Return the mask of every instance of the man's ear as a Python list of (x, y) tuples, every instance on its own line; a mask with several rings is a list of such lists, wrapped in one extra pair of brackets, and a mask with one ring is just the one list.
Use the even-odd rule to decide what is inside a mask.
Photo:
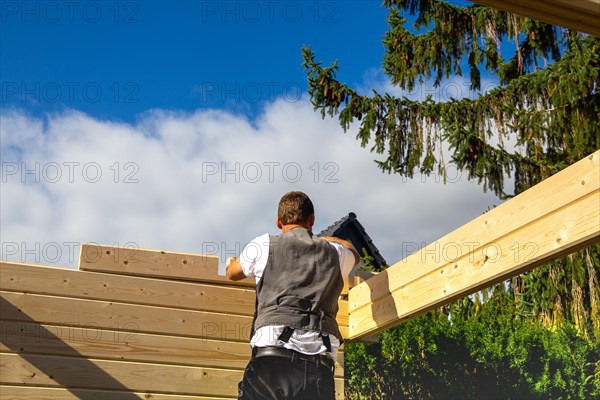
[(278, 216), (276, 218), (276, 225), (280, 231), (283, 227), (283, 225), (280, 220)]

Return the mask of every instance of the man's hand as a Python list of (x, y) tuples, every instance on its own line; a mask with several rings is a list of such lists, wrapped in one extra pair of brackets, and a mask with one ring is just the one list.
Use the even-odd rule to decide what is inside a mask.
[(323, 239), (329, 242), (335, 242), (340, 244), (352, 251), (353, 255), (354, 255), (355, 261), (354, 265), (357, 265), (361, 260), (361, 258), (359, 254), (352, 243), (348, 241), (341, 239), (337, 237), (328, 236), (324, 236)]
[(234, 281), (238, 281), (247, 278), (243, 271), (242, 267), (239, 261), (239, 257), (229, 257), (226, 262), (226, 274), (227, 278)]

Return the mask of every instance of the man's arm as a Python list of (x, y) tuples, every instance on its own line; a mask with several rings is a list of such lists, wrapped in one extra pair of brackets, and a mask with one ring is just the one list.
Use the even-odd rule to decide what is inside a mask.
[(226, 274), (227, 278), (234, 281), (238, 281), (247, 278), (243, 271), (242, 267), (239, 261), (239, 257), (231, 257), (227, 259), (226, 266)]
[(355, 261), (354, 265), (357, 265), (361, 260), (359, 253), (357, 251), (351, 242), (335, 237), (328, 236), (324, 236), (323, 239), (329, 242), (335, 242), (340, 244), (348, 249), (352, 251), (353, 255), (354, 255)]

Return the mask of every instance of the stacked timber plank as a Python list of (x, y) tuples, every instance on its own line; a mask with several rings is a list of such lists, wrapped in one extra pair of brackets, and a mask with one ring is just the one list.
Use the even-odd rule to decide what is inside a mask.
[[(225, 399), (237, 397), (237, 385), (250, 356), (249, 338), (255, 298), (253, 281), (231, 282), (218, 274), (218, 258), (213, 256), (91, 245), (82, 245), (79, 270), (9, 262), (0, 262), (0, 399), (156, 399), (160, 400), (189, 399)], [(343, 398), (343, 357), (340, 351), (336, 371), (336, 386), (338, 398)], [(348, 333), (348, 302), (340, 301), (339, 321), (344, 335)]]

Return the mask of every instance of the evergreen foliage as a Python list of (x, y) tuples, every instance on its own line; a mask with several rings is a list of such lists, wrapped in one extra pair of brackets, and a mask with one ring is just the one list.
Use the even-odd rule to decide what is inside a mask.
[(353, 399), (589, 399), (600, 397), (600, 343), (582, 338), (573, 324), (564, 323), (554, 330), (549, 330), (540, 324), (514, 318), (515, 310), (512, 294), (499, 284), (487, 302), (482, 303), (478, 299), (465, 298), (443, 309), (430, 312), (384, 332), (379, 337), (381, 343), (373, 344), (354, 343), (348, 344), (345, 352), (346, 398)]
[[(372, 96), (359, 95), (355, 90), (336, 80), (337, 61), (326, 67), (315, 61), (314, 51), (307, 47), (303, 49), (303, 64), (308, 72), (309, 93), (314, 107), (324, 115), (338, 115), (341, 126), (347, 130), (356, 119), (360, 125), (357, 138), (363, 147), (372, 142), (371, 151), (388, 156), (377, 164), (385, 172), (395, 172), (411, 178), (417, 172), (428, 174), (435, 170), (442, 176), (446, 176), (446, 164), (442, 152), (442, 141), (451, 147), (452, 160), (458, 168), (468, 172), (468, 177), (484, 184), (484, 188), (504, 197), (511, 196), (504, 187), (507, 176), (514, 174), (515, 195), (589, 154), (600, 147), (600, 95), (597, 90), (600, 73), (600, 38), (584, 35), (481, 6), (461, 8), (439, 0), (387, 0), (383, 3), (389, 8), (389, 29), (384, 40), (386, 51), (383, 66), (392, 83), (406, 90), (412, 90), (416, 84), (433, 77), (436, 87), (453, 74), (462, 75), (462, 66), (466, 57), (472, 88), (479, 89), (482, 63), (488, 72), (496, 76), (501, 85), (476, 99), (465, 98), (436, 103), (431, 97), (421, 102), (374, 92)], [(500, 54), (501, 42), (514, 39), (515, 55), (505, 61)], [(402, 13), (417, 14), (415, 29), (432, 29), (425, 33), (413, 34), (405, 26), (407, 21)], [(504, 144), (511, 137), (515, 138), (517, 145), (514, 149)]]
[[(362, 147), (371, 146), (371, 151), (385, 157), (376, 164), (384, 172), (410, 177), (435, 171), (444, 178), (449, 161), (475, 181), (502, 198), (514, 196), (600, 148), (600, 38), (579, 33), (482, 6), (461, 7), (442, 0), (386, 0), (389, 30), (382, 41), (386, 51), (382, 67), (392, 84), (409, 91), (428, 81), (439, 87), (451, 76), (468, 74), (472, 90), (479, 90), (484, 73), (498, 81), (498, 86), (474, 98), (461, 98), (440, 102), (429, 96), (423, 102), (375, 92), (365, 96), (336, 79), (338, 61), (324, 67), (309, 47), (303, 48), (303, 64), (307, 72), (311, 102), (323, 117), (336, 115), (345, 132), (354, 124), (358, 125), (357, 139)], [(347, 398), (397, 399), (481, 398), (574, 399), (600, 398), (600, 248), (599, 244), (514, 278), (509, 282), (481, 292), (381, 333), (379, 345), (349, 344), (346, 352)], [(514, 177), (514, 187), (505, 188), (510, 176)], [(450, 149), (450, 160), (444, 160), (444, 149)], [(510, 43), (514, 51), (505, 50)], [(415, 24), (407, 28), (409, 19)]]

